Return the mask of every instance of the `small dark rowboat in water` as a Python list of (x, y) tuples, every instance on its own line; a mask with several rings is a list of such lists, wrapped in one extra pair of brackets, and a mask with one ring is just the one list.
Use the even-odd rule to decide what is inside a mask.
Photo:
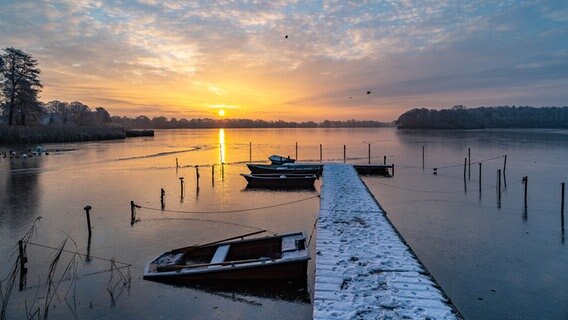
[(301, 164), (291, 163), (293, 164), (276, 165), (254, 164), (246, 164), (252, 174), (312, 174), (319, 175), (322, 169), (322, 165), (316, 164)]
[[(194, 280), (198, 281), (209, 280), (280, 279), (294, 279), (306, 277), (309, 257), (305, 234), (301, 232), (258, 238), (230, 241), (224, 240), (199, 246), (193, 246), (171, 250), (162, 254), (146, 264), (144, 271), (144, 279), (169, 281), (176, 280)], [(232, 239), (260, 233), (256, 232), (248, 235), (236, 237)]]
[(273, 155), (268, 158), (271, 162), (272, 165), (281, 165), (287, 163), (294, 163), (295, 161), (296, 160), (289, 157), (291, 156), (286, 157), (278, 155)]
[(276, 189), (312, 188), (314, 187), (314, 183), (317, 177), (315, 174), (241, 174), (247, 181), (249, 187), (271, 188)]

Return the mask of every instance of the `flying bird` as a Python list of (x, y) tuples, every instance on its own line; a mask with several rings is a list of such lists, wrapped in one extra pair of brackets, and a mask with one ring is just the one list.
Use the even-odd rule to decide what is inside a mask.
[(351, 95), (349, 98), (350, 99), (352, 99)]
[(285, 38), (288, 39), (288, 35), (285, 35)]
[(368, 95), (372, 93), (371, 91), (367, 91), (366, 94)]

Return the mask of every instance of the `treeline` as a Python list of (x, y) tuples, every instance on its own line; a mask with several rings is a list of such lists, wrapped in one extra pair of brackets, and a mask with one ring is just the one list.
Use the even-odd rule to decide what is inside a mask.
[(401, 115), (395, 122), (398, 128), (403, 129), (472, 129), (495, 128), (568, 128), (568, 107), (544, 107), (518, 106), (495, 106), (487, 107), (467, 108), (461, 105), (457, 105), (450, 109), (435, 110), (422, 108), (410, 110)]
[(165, 129), (188, 128), (316, 128), (320, 127), (325, 128), (350, 127), (384, 127), (391, 126), (394, 124), (375, 121), (360, 121), (356, 120), (340, 121), (332, 121), (326, 120), (322, 122), (307, 121), (307, 122), (293, 122), (279, 120), (275, 121), (256, 120), (246, 119), (223, 119), (225, 120), (207, 118), (189, 119), (183, 119), (160, 117), (155, 117), (151, 119), (143, 115), (135, 118), (112, 116), (112, 123), (119, 124), (126, 128), (145, 129)]

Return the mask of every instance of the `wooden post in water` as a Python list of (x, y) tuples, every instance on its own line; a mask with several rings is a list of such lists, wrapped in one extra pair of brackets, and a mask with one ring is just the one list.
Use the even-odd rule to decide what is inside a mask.
[(215, 177), (215, 164), (212, 164), (212, 185), (214, 185)]
[(249, 142), (249, 163), (252, 163), (252, 142)]
[(199, 173), (199, 169), (198, 165), (195, 165), (196, 173), (196, 188), (199, 189), (199, 180), (200, 176)]
[(392, 165), (392, 175), (394, 178), (394, 162)]
[(524, 184), (524, 209), (526, 210), (528, 206), (527, 205), (527, 198), (528, 180), (528, 176), (524, 176), (522, 179), (522, 183)]
[(464, 158), (464, 171), (463, 169), (464, 175), (464, 180), (466, 180), (467, 166), (467, 158), (468, 157)]
[(224, 162), (222, 162), (221, 165), (222, 180), (223, 182), (224, 180)]
[(371, 164), (371, 144), (368, 144), (368, 164)]
[(135, 220), (135, 209), (136, 205), (135, 205), (134, 201), (132, 201), (130, 202), (131, 208), (131, 227), (134, 224)]
[(501, 169), (498, 169), (497, 176), (498, 174), (498, 198), (499, 206), (500, 208), (501, 200)]
[(471, 148), (468, 148), (468, 179), (471, 179)]
[(295, 159), (298, 160), (298, 142), (296, 142), (295, 145)]
[(346, 163), (346, 146), (345, 144), (343, 150), (344, 148), (344, 153), (343, 151), (344, 155), (344, 163)]
[(323, 146), (324, 145), (320, 144), (320, 163), (322, 163), (323, 159)]
[(482, 191), (482, 163), (480, 162), (478, 163), (479, 167), (479, 193), (483, 192)]
[(84, 207), (84, 209), (86, 213), (87, 220), (88, 232), (88, 237), (91, 238), (92, 233), (91, 229), (90, 212), (90, 210), (93, 208), (89, 205), (88, 205)]
[(383, 162), (385, 166), (387, 163), (387, 157), (385, 154), (383, 159), (384, 161)]
[(564, 212), (565, 194), (565, 185), (564, 181), (561, 185), (561, 227), (563, 234), (564, 232)]
[(165, 208), (165, 191), (162, 187), (160, 191), (161, 208), (163, 211)]
[(180, 168), (179, 167), (178, 159), (176, 156), (176, 169)]
[(507, 156), (508, 155), (504, 155), (503, 173), (504, 184), (505, 188), (507, 187), (506, 172)]
[(180, 191), (181, 199), (185, 198), (184, 197), (184, 177), (179, 177), (180, 183)]
[(25, 251), (25, 248), (23, 244), (23, 240), (19, 240), (18, 242), (19, 256), (18, 255), (20, 273), (19, 274), (19, 291), (21, 291), (24, 289), (26, 277), (25, 276), (27, 273), (27, 269), (25, 266), (27, 259)]
[(425, 165), (425, 147), (423, 144), (422, 149), (422, 168), (424, 171)]

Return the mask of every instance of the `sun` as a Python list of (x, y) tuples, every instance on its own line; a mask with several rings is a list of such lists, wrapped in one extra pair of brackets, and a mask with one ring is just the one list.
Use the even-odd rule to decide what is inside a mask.
[(225, 111), (222, 109), (221, 108), (218, 112), (218, 115), (222, 117), (226, 116), (225, 115)]

